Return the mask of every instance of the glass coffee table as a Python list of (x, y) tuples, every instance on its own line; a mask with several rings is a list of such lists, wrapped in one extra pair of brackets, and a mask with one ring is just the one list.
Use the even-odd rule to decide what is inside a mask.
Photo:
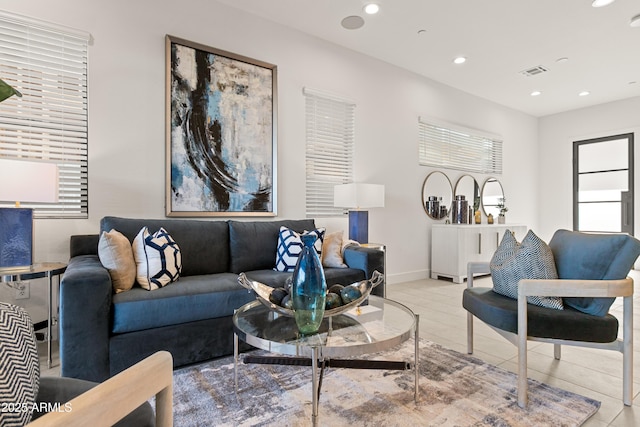
[[(240, 307), (233, 316), (234, 332), (234, 371), (236, 393), (238, 388), (239, 339), (252, 346), (280, 356), (262, 356), (243, 354), (243, 363), (252, 363), (308, 366), (312, 367), (312, 423), (316, 425), (318, 414), (318, 400), (324, 368), (330, 367), (368, 369), (397, 369), (406, 370), (413, 369), (415, 374), (414, 401), (418, 400), (418, 382), (419, 316), (415, 314), (407, 307), (395, 301), (371, 295), (368, 299), (368, 303), (339, 315), (324, 319), (318, 333), (306, 336), (300, 334), (293, 318), (276, 313), (257, 300)], [(415, 340), (414, 363), (404, 361), (366, 360), (357, 357), (390, 349), (408, 340), (413, 336)]]

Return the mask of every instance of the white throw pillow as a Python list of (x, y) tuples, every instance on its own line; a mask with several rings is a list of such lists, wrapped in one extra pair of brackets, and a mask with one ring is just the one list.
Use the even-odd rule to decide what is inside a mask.
[(111, 277), (113, 289), (117, 293), (123, 292), (131, 289), (136, 281), (136, 265), (131, 244), (127, 238), (121, 233), (113, 229), (108, 232), (103, 231), (100, 237), (98, 247), (98, 252), (99, 258), (103, 266), (108, 270)]
[(136, 278), (139, 285), (143, 288), (149, 290), (155, 290), (179, 279), (182, 266), (181, 252), (178, 245), (164, 228), (160, 228), (156, 233), (150, 234), (147, 227), (143, 227), (135, 238), (133, 244), (133, 252), (137, 270)]

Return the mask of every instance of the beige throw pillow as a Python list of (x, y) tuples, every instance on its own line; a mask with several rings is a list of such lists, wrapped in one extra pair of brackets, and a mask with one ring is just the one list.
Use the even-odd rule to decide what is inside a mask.
[(344, 262), (342, 253), (343, 247), (343, 230), (326, 234), (325, 235), (322, 249), (321, 260), (323, 267), (328, 267), (347, 268), (347, 266)]
[(99, 258), (102, 264), (109, 272), (115, 293), (123, 292), (131, 289), (135, 283), (136, 273), (136, 266), (131, 245), (128, 239), (121, 233), (116, 230), (112, 229), (107, 234), (104, 230), (99, 240), (98, 249)]

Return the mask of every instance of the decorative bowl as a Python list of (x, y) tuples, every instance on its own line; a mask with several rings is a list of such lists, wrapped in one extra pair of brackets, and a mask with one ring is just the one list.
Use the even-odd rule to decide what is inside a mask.
[[(372, 274), (371, 279), (359, 281), (346, 286), (356, 287), (361, 293), (360, 297), (348, 303), (333, 309), (326, 309), (323, 317), (325, 318), (337, 315), (345, 312), (360, 305), (369, 295), (373, 289), (381, 283), (384, 279), (384, 275), (376, 270)], [(245, 288), (254, 291), (258, 300), (270, 309), (280, 314), (291, 317), (294, 317), (294, 310), (288, 309), (273, 303), (269, 299), (271, 292), (275, 289), (263, 283), (251, 280), (246, 277), (245, 273), (240, 273), (238, 279), (238, 283)]]

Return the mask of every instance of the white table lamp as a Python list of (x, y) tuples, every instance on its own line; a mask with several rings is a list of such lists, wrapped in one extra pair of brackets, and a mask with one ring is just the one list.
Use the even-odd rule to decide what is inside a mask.
[(363, 209), (379, 207), (384, 207), (384, 185), (360, 183), (348, 183), (334, 186), (334, 206), (339, 207), (349, 208), (349, 238), (360, 243), (368, 243), (368, 211)]

